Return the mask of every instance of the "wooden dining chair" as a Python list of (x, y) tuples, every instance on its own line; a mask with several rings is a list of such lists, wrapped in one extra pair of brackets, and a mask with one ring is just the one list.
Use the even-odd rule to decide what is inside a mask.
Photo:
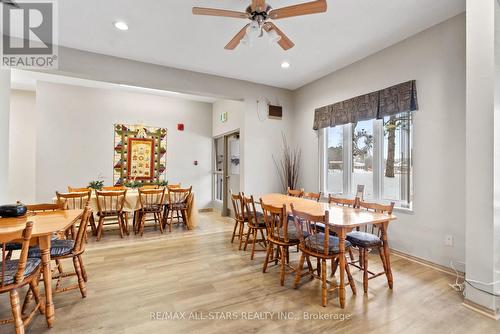
[(329, 204), (334, 204), (339, 206), (350, 207), (352, 208), (357, 207), (358, 198), (351, 199), (336, 197), (330, 194), (329, 195), (328, 200)]
[(317, 202), (319, 202), (321, 198), (321, 192), (317, 193), (311, 192), (304, 192), (302, 198), (313, 200)]
[[(356, 208), (358, 205), (359, 198), (357, 197), (353, 199), (342, 198), (334, 196), (330, 194), (329, 193), (328, 202), (329, 204), (334, 205), (345, 207)], [(349, 256), (351, 261), (354, 261), (355, 259), (352, 248), (351, 246), (348, 250)], [(336, 236), (336, 233), (332, 230), (330, 230), (330, 234)], [(334, 261), (332, 261), (332, 268), (335, 266)], [(332, 277), (334, 273), (332, 269)]]
[(158, 189), (159, 187), (160, 186), (156, 185), (152, 184), (154, 185), (144, 185), (138, 189), (146, 190), (153, 189)]
[[(305, 273), (322, 281), (322, 305), (324, 308), (327, 304), (327, 296), (328, 292), (332, 292), (340, 288), (337, 284), (327, 279), (327, 260), (338, 262), (340, 256), (339, 239), (329, 234), (329, 210), (320, 216), (311, 215), (307, 213), (295, 210), (293, 203), (291, 206), (294, 218), (294, 222), (300, 242), (299, 248), (301, 252), (300, 258), (294, 284), (296, 289), (303, 274), (302, 269), (304, 265), (304, 261), (307, 260), (308, 271)], [(316, 274), (313, 269), (311, 264), (310, 257), (321, 260), (321, 270)], [(356, 294), (356, 287), (348, 266), (346, 266), (346, 271), (349, 284), (353, 293)], [(346, 249), (352, 246), (347, 241), (345, 244)], [(317, 228), (320, 223), (321, 229)]]
[(304, 189), (297, 190), (291, 189), (289, 186), (287, 189), (287, 195), (290, 196), (295, 197), (299, 197), (299, 198), (303, 197), (304, 193)]
[(102, 186), (102, 191), (118, 191), (124, 190), (128, 189), (124, 186), (104, 186), (103, 188)]
[[(36, 312), (44, 313), (44, 305), (38, 289), (41, 267), (41, 261), (39, 258), (33, 259), (28, 257), (28, 253), (33, 225), (33, 222), (28, 221), (23, 229), (7, 233), (0, 233), (0, 242), (2, 246), (2, 261), (0, 264), (0, 294), (9, 293), (13, 318), (0, 320), (0, 324), (5, 324), (14, 323), (15, 334), (25, 334), (25, 328), (33, 318)], [(20, 299), (19, 295), (20, 289), (29, 284), (29, 290), (35, 298), (36, 304), (32, 311), (30, 311), (28, 315), (24, 316), (21, 309)], [(21, 250), (19, 259), (13, 260), (6, 259), (6, 244), (16, 240), (22, 240)]]
[[(55, 291), (57, 293), (76, 289), (80, 289), (80, 291), (82, 298), (86, 297), (86, 283), (88, 279), (86, 271), (83, 262), (82, 255), (85, 250), (85, 242), (84, 240), (86, 232), (92, 213), (92, 209), (87, 205), (84, 209), (79, 224), (77, 232), (74, 239), (62, 239), (54, 240), (51, 244), (50, 254), (51, 260), (55, 260), (57, 264), (64, 259), (72, 259), (74, 267), (74, 272), (65, 272), (60, 270), (58, 274), (53, 275), (52, 279), (57, 280)], [(41, 251), (37, 246), (28, 250), (28, 258), (33, 259), (41, 259)], [(71, 277), (73, 276), (77, 276), (77, 283), (66, 287), (62, 287), (62, 278)]]
[[(241, 193), (246, 215), (248, 228), (247, 232), (244, 247), (245, 252), (250, 241), (252, 243), (251, 260), (254, 260), (254, 255), (256, 250), (256, 243), (260, 244), (264, 249), (257, 249), (259, 251), (267, 251), (267, 243), (265, 233), (266, 229), (266, 225), (263, 218), (263, 214), (257, 211), (256, 208), (253, 196), (245, 197), (243, 193)], [(261, 237), (258, 236), (259, 232)]]
[[(348, 264), (363, 271), (363, 281), (364, 293), (368, 293), (368, 280), (369, 280), (387, 273), (388, 254), (384, 253), (382, 230), (379, 225), (367, 225), (346, 234), (346, 240), (350, 242), (359, 252), (359, 256), (357, 260), (353, 260)], [(388, 205), (358, 201), (358, 207), (362, 210), (388, 214), (388, 215), (392, 214), (395, 202), (393, 202)], [(383, 271), (378, 273), (371, 272), (368, 268), (368, 254), (373, 249), (377, 249), (383, 266)], [(390, 288), (392, 288), (392, 282), (388, 281)]]
[[(74, 210), (75, 209), (84, 209), (90, 203), (91, 195), (91, 190), (87, 189), (86, 191), (78, 192), (60, 193), (56, 191), (57, 202), (64, 207), (64, 209)], [(91, 227), (92, 234), (96, 236), (97, 227), (96, 229), (95, 220), (92, 213), (90, 216), (89, 224)], [(73, 228), (71, 233), (75, 233), (75, 229)]]
[[(172, 228), (174, 221), (174, 213), (177, 213), (177, 217), (182, 217), (182, 221), (187, 227), (189, 224), (188, 220), (189, 218), (188, 212), (189, 206), (189, 202), (191, 198), (192, 186), (188, 188), (174, 188), (168, 187), (168, 205), (166, 208), (166, 215), (164, 219), (165, 223), (169, 225), (169, 232), (172, 232)], [(179, 219), (176, 223), (180, 223)]]
[(143, 235), (146, 218), (147, 214), (152, 214), (155, 225), (155, 230), (159, 224), (161, 234), (163, 231), (163, 206), (165, 194), (165, 188), (155, 189), (145, 189), (141, 188), (139, 191), (139, 201), (141, 207), (139, 211), (139, 215), (138, 219), (139, 223), (135, 228), (135, 234), (140, 233), (141, 237)]
[(124, 234), (129, 234), (128, 229), (128, 220), (123, 210), (124, 204), (125, 203), (127, 190), (109, 191), (96, 191), (97, 204), (99, 221), (97, 229), (96, 240), (99, 241), (102, 235), (104, 226), (104, 222), (106, 218), (115, 218), (118, 220), (113, 222), (114, 224), (118, 223), (121, 237), (122, 239)]
[(35, 213), (38, 212), (47, 212), (51, 211), (64, 210), (64, 206), (60, 203), (43, 203), (39, 204), (34, 204), (26, 205), (27, 209), (27, 212)]
[[(164, 204), (164, 210), (163, 214), (164, 220), (165, 221), (164, 225), (166, 225), (166, 220), (168, 217), (167, 211), (170, 213), (168, 201), (168, 190), (171, 189), (177, 189), (181, 188), (181, 183), (176, 183), (178, 184), (168, 184), (166, 187), (167, 190), (166, 191), (167, 196), (166, 197), (167, 203)], [(180, 212), (176, 211), (174, 216), (177, 220), (177, 222), (180, 222), (181, 216)]]
[(231, 190), (231, 200), (234, 212), (234, 216), (233, 218), (235, 222), (234, 225), (231, 241), (232, 244), (235, 238), (239, 238), (239, 249), (241, 249), (243, 242), (244, 237), (245, 223), (249, 220), (245, 212), (245, 207), (243, 197), (240, 193), (234, 195)]
[(75, 187), (68, 186), (68, 191), (69, 193), (76, 192), (85, 192), (89, 190), (91, 191), (93, 190), (87, 187), (83, 187), (77, 188), (79, 187), (73, 188)]
[[(289, 260), (289, 248), (300, 244), (298, 233), (293, 222), (289, 220), (286, 209), (286, 205), (279, 207), (263, 203), (262, 199), (260, 199), (261, 207), (263, 211), (264, 220), (266, 225), (267, 235), (267, 249), (266, 256), (263, 267), (263, 274), (267, 271), (268, 264), (274, 262), (275, 265), (280, 264), (280, 283), (283, 287), (287, 268), (293, 272), (297, 269), (290, 265)], [(274, 247), (276, 247), (276, 253), (274, 256)]]

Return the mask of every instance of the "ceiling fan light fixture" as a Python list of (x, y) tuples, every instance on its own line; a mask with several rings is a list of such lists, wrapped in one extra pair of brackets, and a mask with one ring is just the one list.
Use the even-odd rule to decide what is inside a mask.
[(247, 32), (241, 40), (241, 44), (247, 46), (252, 46), (253, 42), (253, 40), (249, 35)]
[(269, 39), (269, 42), (270, 44), (277, 43), (281, 40), (281, 36), (278, 34), (276, 30), (272, 29), (267, 32), (267, 35)]
[(262, 36), (262, 30), (258, 22), (254, 21), (253, 20), (249, 26), (248, 26), (247, 30), (247, 34), (249, 37), (254, 39)]

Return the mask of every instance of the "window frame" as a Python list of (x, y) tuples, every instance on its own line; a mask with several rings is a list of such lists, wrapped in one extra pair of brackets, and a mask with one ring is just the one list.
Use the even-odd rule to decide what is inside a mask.
[[(382, 119), (373, 119), (373, 134), (374, 138), (373, 151), (373, 198), (367, 199), (371, 201), (388, 202), (392, 200), (388, 199), (384, 199), (384, 185), (384, 128)], [(346, 197), (351, 197), (355, 195), (352, 192), (352, 165), (353, 161), (352, 150), (352, 123), (336, 126), (342, 127), (343, 135), (343, 190), (342, 194), (331, 194)], [(414, 177), (413, 162), (413, 138), (414, 134), (413, 115), (409, 111), (409, 126), (410, 130), (406, 140), (405, 154), (407, 154), (408, 167), (406, 193), (408, 201), (394, 201), (396, 208), (409, 211), (413, 211), (413, 181)], [(327, 196), (331, 193), (328, 189), (327, 182), (328, 164), (327, 160), (328, 138), (328, 128), (319, 129), (320, 183), (320, 191)]]

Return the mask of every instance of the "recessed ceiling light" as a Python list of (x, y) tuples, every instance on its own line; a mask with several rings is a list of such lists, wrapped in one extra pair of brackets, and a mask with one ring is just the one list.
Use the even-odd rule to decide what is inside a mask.
[(289, 63), (285, 61), (283, 63), (282, 61), (281, 68), (286, 69), (288, 69), (290, 67), (290, 63)]
[(113, 24), (116, 29), (123, 31), (125, 31), (129, 29), (128, 24), (123, 21), (115, 21)]

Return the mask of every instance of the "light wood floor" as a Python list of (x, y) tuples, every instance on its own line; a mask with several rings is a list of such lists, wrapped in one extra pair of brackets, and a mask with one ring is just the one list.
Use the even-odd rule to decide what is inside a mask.
[[(236, 244), (230, 244), (232, 220), (219, 218), (216, 213), (201, 213), (199, 226), (192, 232), (176, 227), (173, 233), (164, 235), (152, 229), (147, 229), (143, 238), (132, 236), (121, 240), (116, 230), (105, 233), (101, 242), (89, 241), (84, 259), (89, 277), (87, 298), (82, 300), (77, 290), (55, 295), (56, 317), (55, 327), (48, 331), (44, 317), (37, 315), (27, 333), (249, 333), (320, 333), (335, 330), (346, 333), (500, 333), (500, 324), (461, 306), (462, 298), (447, 286), (455, 277), (396, 256), (392, 257), (395, 284), (394, 291), (388, 290), (384, 276), (371, 281), (369, 295), (362, 294), (362, 276), (356, 271), (358, 295), (354, 296), (347, 290), (346, 310), (340, 310), (335, 293), (330, 297), (328, 307), (320, 307), (321, 294), (319, 282), (306, 280), (299, 289), (292, 289), (292, 276), (288, 277), (285, 287), (280, 287), (278, 269), (273, 266), (266, 275), (261, 272), (264, 252), (259, 252), (255, 260), (251, 261), (248, 252), (238, 251)], [(202, 312), (205, 317), (221, 315), (216, 312), (235, 312), (235, 316), (251, 315), (255, 312), (275, 312), (270, 320), (151, 320), (151, 312), (189, 312)], [(349, 320), (303, 320), (303, 312), (326, 315), (336, 318), (349, 316)], [(0, 317), (9, 316), (8, 297), (1, 295)], [(10, 325), (0, 326), (0, 333), (12, 333)], [(286, 313), (291, 320), (277, 319), (280, 312)], [(297, 253), (292, 253), (292, 261), (297, 261)], [(374, 258), (373, 269), (378, 269)], [(72, 268), (68, 262), (65, 267)]]

